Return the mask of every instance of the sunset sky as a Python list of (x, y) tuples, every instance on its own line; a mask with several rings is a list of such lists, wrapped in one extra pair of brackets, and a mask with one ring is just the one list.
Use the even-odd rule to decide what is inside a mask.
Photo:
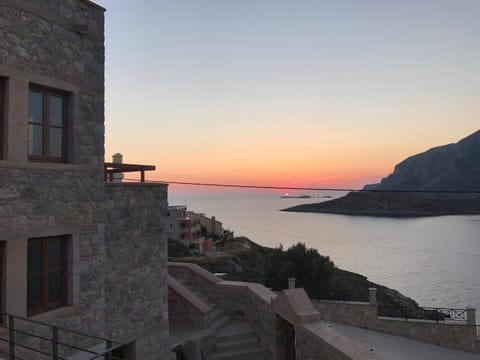
[(455, 142), (480, 128), (480, 1), (476, 0), (289, 0), (135, 0), (97, 0), (106, 9), (106, 160), (115, 152), (122, 152), (125, 162), (157, 165), (157, 172), (148, 175), (148, 179), (271, 185), (355, 187), (378, 180), (392, 171), (394, 165), (406, 157), (437, 145)]

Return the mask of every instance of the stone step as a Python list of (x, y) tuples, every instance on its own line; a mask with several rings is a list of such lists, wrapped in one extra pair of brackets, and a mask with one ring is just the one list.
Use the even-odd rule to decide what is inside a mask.
[(257, 338), (257, 336), (254, 332), (250, 331), (246, 332), (242, 332), (231, 334), (223, 335), (225, 334), (218, 334), (216, 335), (217, 341), (217, 343), (231, 342), (238, 341), (248, 340), (252, 338), (253, 337)]
[(216, 331), (218, 331), (225, 327), (227, 325), (228, 325), (231, 319), (230, 317), (222, 313), (222, 315), (210, 323), (211, 328), (212, 328)]
[(211, 357), (212, 360), (227, 360), (225, 359), (232, 360), (263, 360), (267, 359), (264, 352), (259, 348), (253, 349), (238, 351), (232, 351), (218, 352)]
[(218, 343), (216, 349), (218, 353), (233, 351), (248, 350), (252, 350), (259, 349), (258, 337), (254, 334), (252, 334), (251, 337), (240, 340), (235, 340), (223, 341)]
[(208, 313), (208, 317), (210, 322), (213, 322), (218, 319), (224, 315), (224, 311), (221, 309), (217, 307), (213, 307), (211, 311)]

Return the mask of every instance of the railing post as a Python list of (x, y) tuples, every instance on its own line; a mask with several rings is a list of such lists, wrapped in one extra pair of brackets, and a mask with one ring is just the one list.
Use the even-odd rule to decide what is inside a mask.
[(10, 360), (14, 360), (16, 359), (15, 352), (15, 336), (14, 321), (14, 317), (11, 315), (7, 315), (8, 319), (9, 335), (9, 352)]
[(107, 339), (106, 344), (107, 350), (105, 354), (105, 360), (111, 360), (112, 356), (111, 358), (112, 353), (111, 355), (111, 350), (108, 350), (112, 348), (112, 341), (108, 340)]
[(58, 360), (58, 328), (54, 326), (52, 328), (52, 354), (53, 360)]
[(476, 309), (472, 307), (467, 307), (466, 310), (466, 315), (467, 325), (476, 325)]
[(369, 288), (369, 304), (372, 305), (377, 305), (377, 288)]
[(296, 278), (291, 277), (289, 278), (288, 279), (288, 289), (294, 289), (296, 286)]

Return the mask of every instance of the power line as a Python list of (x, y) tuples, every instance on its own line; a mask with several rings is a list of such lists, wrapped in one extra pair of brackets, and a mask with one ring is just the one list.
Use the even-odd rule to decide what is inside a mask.
[[(192, 182), (160, 180), (147, 180), (151, 183), (168, 184), (198, 186), (215, 187), (238, 188), (260, 189), (279, 190), (317, 191), (351, 192), (375, 192), (382, 193), (380, 192), (399, 193), (436, 193), (459, 194), (479, 194), (480, 191), (449, 190), (385, 190), (363, 189), (342, 188), (314, 187), (302, 187), (280, 186), (250, 185), (233, 184), (213, 183)], [(123, 180), (135, 182), (141, 182), (137, 179), (124, 178)]]

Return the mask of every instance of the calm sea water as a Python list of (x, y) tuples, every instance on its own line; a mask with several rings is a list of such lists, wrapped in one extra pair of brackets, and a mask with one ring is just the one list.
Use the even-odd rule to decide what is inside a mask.
[(345, 194), (324, 192), (312, 194), (321, 198), (303, 199), (282, 199), (278, 193), (269, 193), (195, 196), (177, 195), (173, 192), (170, 196), (169, 204), (187, 205), (190, 210), (214, 216), (238, 236), (243, 235), (262, 245), (275, 246), (282, 244), (286, 247), (300, 241), (330, 257), (338, 267), (365, 275), (372, 281), (394, 288), (415, 299), (423, 306), (436, 306), (457, 307), (474, 306), (480, 314), (480, 216), (449, 216), (425, 218), (402, 219), (348, 216), (324, 214), (283, 212), (278, 210), (298, 204), (325, 201), (321, 196), (330, 195), (337, 197)]

